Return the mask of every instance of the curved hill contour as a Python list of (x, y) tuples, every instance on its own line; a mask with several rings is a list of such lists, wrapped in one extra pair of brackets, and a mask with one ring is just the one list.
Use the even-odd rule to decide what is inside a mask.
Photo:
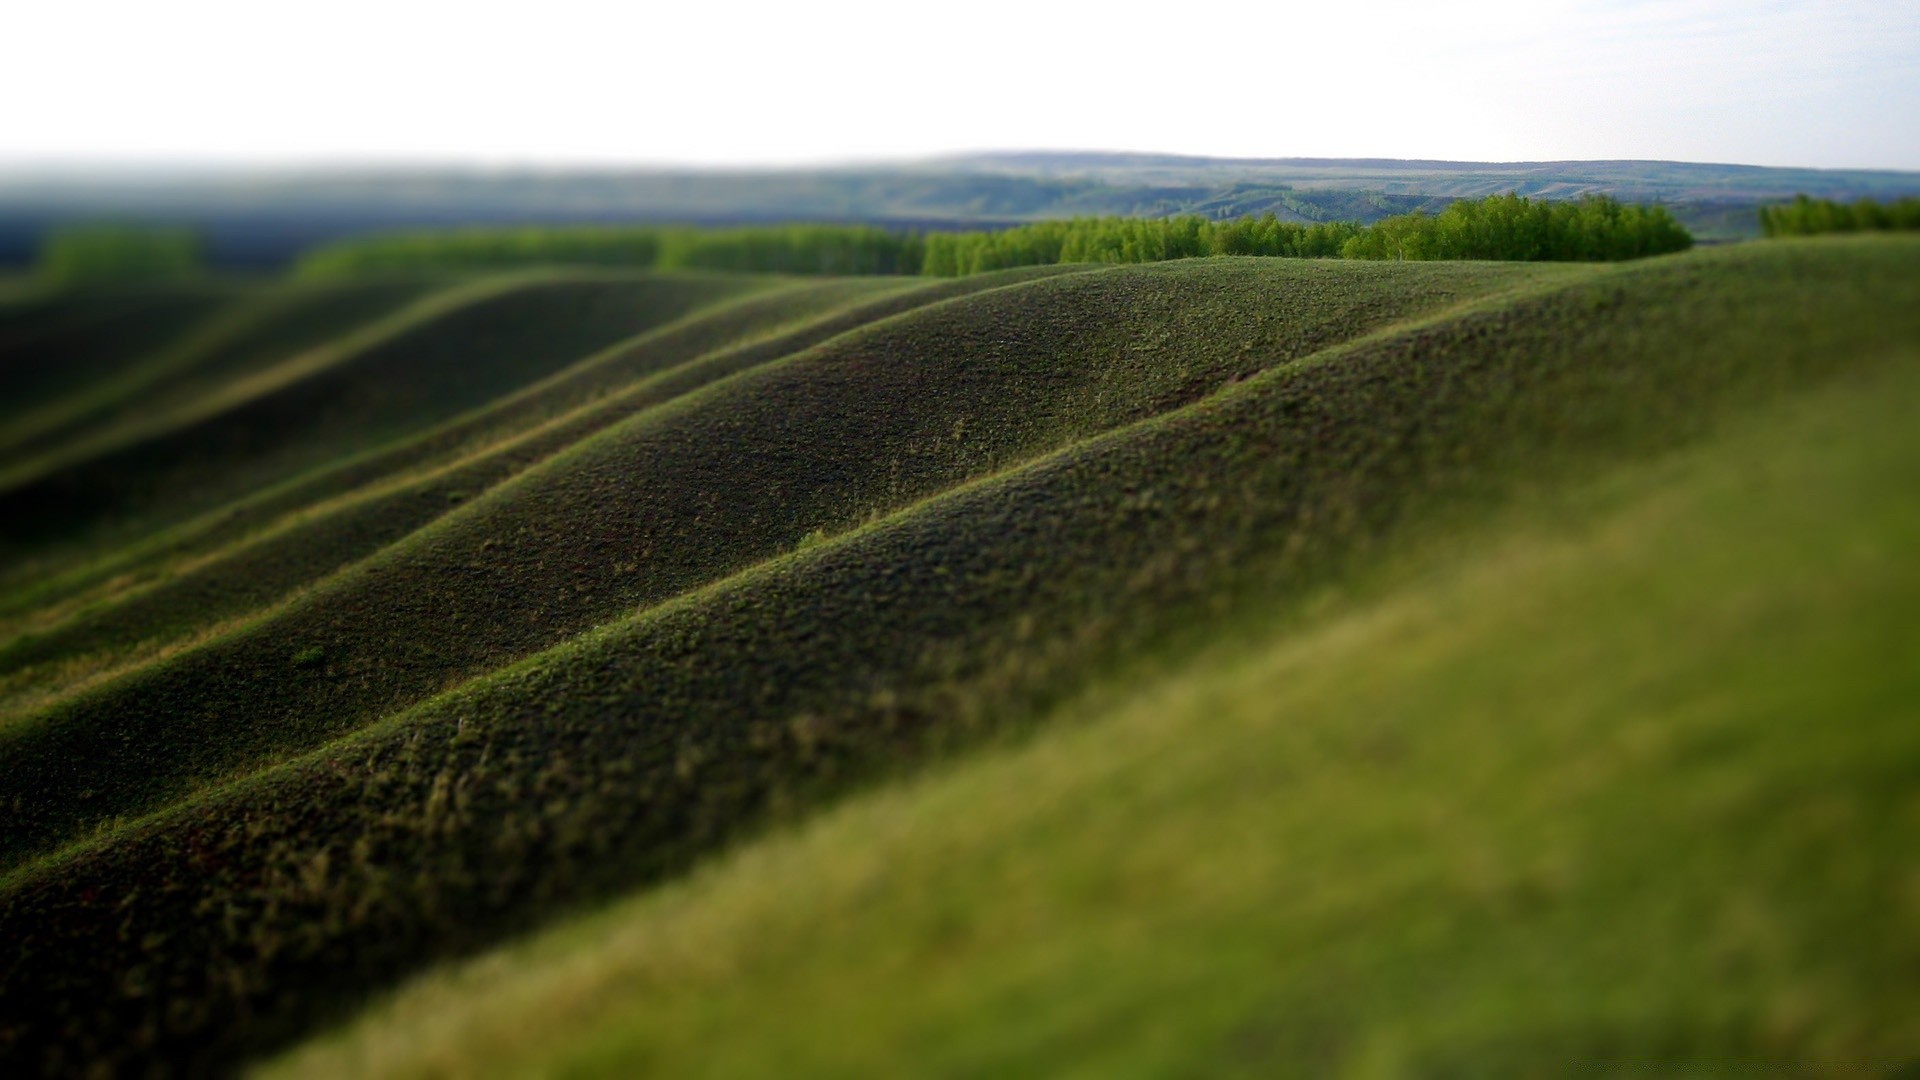
[(217, 400), (209, 415), (37, 475), (16, 475), (0, 492), (0, 554), (12, 561), (34, 560), (51, 545), (89, 537), (113, 539), (160, 527), (332, 458), (371, 448), (445, 420), (565, 366), (602, 346), (673, 318), (693, 306), (759, 283), (750, 278), (530, 276), (468, 287), (430, 298), (345, 340), (342, 347), (298, 352), (283, 365), (229, 391), (238, 401)]
[[(477, 950), (577, 906), (671, 877), (705, 854), (884, 774), (1028, 726), (1119, 673), (1176, 668), (1223, 629), (1256, 617), (1283, 629), (1400, 556), (1439, 544), (1538, 495), (1698, 444), (1784, 398), (1914, 362), (1920, 341), (1920, 247), (1901, 239), (1762, 244), (1614, 266), (1396, 265), (1225, 259), (1005, 277), (940, 295), (822, 296), (733, 339), (718, 329), (628, 380), (447, 461), (427, 459), (219, 555), (209, 567), (284, 556), (304, 567), (198, 626), (165, 601), (116, 639), (110, 615), (137, 609), (140, 593), (72, 617), (33, 664), (158, 633), (186, 643), (85, 686), (49, 684), (50, 704), (0, 727), (0, 804), (13, 809), (1, 841), (0, 934), (23, 945), (0, 963), (0, 1058), (56, 1070), (92, 1063), (223, 1069), (299, 1036), (424, 963)], [(347, 534), (392, 519), (391, 532), (357, 545)], [(751, 297), (713, 317), (748, 317)]]

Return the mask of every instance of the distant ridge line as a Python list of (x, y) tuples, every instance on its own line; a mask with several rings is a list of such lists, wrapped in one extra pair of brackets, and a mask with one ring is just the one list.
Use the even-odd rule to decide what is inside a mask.
[(1503, 161), (1377, 157), (1261, 157), (1188, 155), (1147, 152), (1016, 150), (947, 155), (923, 160), (921, 164), (935, 166), (964, 166), (983, 163), (1009, 163), (1072, 162), (1113, 167), (1142, 166), (1206, 168), (1213, 167), (1377, 168), (1410, 170), (1441, 169), (1460, 171), (1490, 171), (1529, 168), (1536, 169), (1655, 166), (1770, 173), (1864, 174), (1920, 178), (1920, 171), (1884, 168), (1851, 168), (1812, 166), (1777, 166), (1651, 158), (1595, 159), (1534, 159)]

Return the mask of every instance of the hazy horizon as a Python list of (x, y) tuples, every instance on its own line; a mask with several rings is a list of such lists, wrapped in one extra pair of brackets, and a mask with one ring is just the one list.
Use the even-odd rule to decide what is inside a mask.
[(793, 162), (713, 162), (658, 160), (395, 158), (295, 157), (271, 159), (73, 157), (13, 159), (0, 157), (0, 179), (15, 180), (43, 178), (112, 181), (124, 179), (213, 179), (223, 177), (310, 177), (327, 175), (426, 174), (504, 175), (508, 174), (635, 173), (767, 174), (929, 168), (1022, 156), (1073, 156), (1181, 160), (1226, 166), (1323, 162), (1404, 165), (1515, 166), (1636, 164), (1768, 169), (1820, 172), (1920, 174), (1920, 167), (1765, 165), (1751, 162), (1650, 158), (1542, 158), (1498, 160), (1451, 158), (1420, 158), (1377, 154), (1334, 157), (1318, 155), (1257, 156), (1200, 154), (1132, 148), (999, 147), (906, 156), (849, 157)]
[(194, 0), (160, 9), (116, 2), (33, 7), (16, 18), (25, 48), (0, 73), (0, 94), (38, 107), (17, 112), (0, 135), (0, 168), (548, 167), (777, 168), (889, 163), (1025, 147), (1066, 152), (1143, 146), (1137, 152), (1237, 158), (1359, 158), (1474, 162), (1663, 161), (1829, 169), (1920, 170), (1920, 11), (1866, 1), (1473, 0), (1444, 8), (1363, 0), (1335, 10), (1227, 3), (1182, 9), (1180, 22), (1152, 26), (1068, 6), (985, 0), (958, 16), (855, 0), (796, 9), (750, 3), (627, 10), (574, 0), (544, 4), (538, 17), (434, 3), (390, 4), (351, 0), (327, 7), (262, 9), (228, 0)]

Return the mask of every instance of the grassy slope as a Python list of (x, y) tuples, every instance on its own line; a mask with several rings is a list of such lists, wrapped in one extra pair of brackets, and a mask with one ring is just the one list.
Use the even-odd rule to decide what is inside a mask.
[[(866, 323), (945, 298), (1064, 272), (1058, 268), (1038, 268), (955, 282), (846, 279), (774, 286), (766, 279), (745, 297), (698, 308), (679, 320), (613, 346), (485, 406), (398, 443), (328, 464), (149, 538), (0, 595), (0, 616), (41, 618), (202, 562), (210, 554), (295, 515), (406, 476), (465, 462), (535, 428), (546, 427), (532, 438), (554, 446), (709, 378), (801, 349)], [(726, 360), (716, 357), (705, 374), (694, 379), (666, 378), (666, 369), (730, 345), (739, 346)], [(768, 330), (842, 302), (847, 306), (806, 326)], [(597, 413), (586, 406), (624, 394)]]
[(1409, 266), (1352, 270), (1246, 261), (1052, 277), (911, 312), (722, 381), (622, 423), (511, 480), (263, 619), (0, 731), (0, 804), (20, 800), (0, 855), (8, 863), (61, 843), (113, 816), (144, 812), (189, 788), (285, 751), (315, 744), (636, 608), (658, 602), (781, 552), (814, 530), (840, 530), (967, 479), (1186, 401), (1361, 330), (1554, 271), (1488, 266), (1443, 270)]
[[(0, 972), (0, 1003), (14, 1020), (0, 1051), (51, 1062), (68, 1053), (218, 1062), (284, 1038), (421, 960), (474, 948), (570, 904), (668, 874), (730, 836), (975, 729), (1042, 710), (1103, 666), (1169, 655), (1240, 609), (1287, 612), (1384, 549), (1607, 457), (1656, 451), (1710, 431), (1730, 409), (1857, 368), (1919, 339), (1915, 247), (1894, 240), (1771, 245), (1564, 275), (1559, 286), (1396, 327), (1250, 379), (1217, 397), (1085, 442), (628, 618), (328, 746), (16, 871), (0, 888), (0, 932), (26, 943)], [(1023, 347), (1046, 338), (1019, 315), (1060, 310), (1058, 302), (1000, 309), (1012, 297), (1109, 288), (1096, 311), (1138, 314), (1137, 326), (1086, 355), (1143, 372), (1146, 404), (1193, 399), (1178, 360), (1241, 352), (1206, 309), (1247, 312), (1239, 276), (1321, 271), (1232, 262), (1116, 270), (987, 294), (838, 342), (841, 381), (901, 368), (871, 361), (898, 325), (924, 332), (964, 309)], [(614, 429), (550, 464), (552, 478), (602, 492), (591, 468), (675, 432), (739, 382), (718, 384), (625, 431)], [(71, 780), (53, 762), (176, 768), (204, 749), (154, 737), (131, 756), (104, 739), (44, 760), (46, 783), (23, 787), (13, 804), (34, 815)], [(769, 439), (763, 451), (735, 437), (724, 445), (735, 476), (773, 482), (789, 455), (813, 471), (837, 446)], [(186, 691), (226, 693), (243, 678), (285, 684), (293, 642), (265, 640), (257, 660), (216, 667)], [(435, 545), (504, 508), (550, 506), (531, 474), (428, 531)], [(1474, 267), (1331, 268), (1435, 285)], [(1083, 376), (1062, 384), (1117, 417), (1129, 407)], [(206, 727), (228, 738), (282, 738), (285, 729)], [(131, 733), (117, 710), (99, 713), (102, 737)], [(308, 669), (317, 700), (337, 692), (331, 671)], [(928, 399), (963, 379), (901, 383)], [(728, 509), (694, 499), (704, 513), (755, 515), (749, 497)], [(798, 519), (770, 523), (789, 537), (812, 520), (803, 499)], [(1159, 343), (1173, 363), (1135, 356)], [(1340, 304), (1366, 291), (1343, 279)], [(809, 431), (807, 410), (779, 421)], [(914, 429), (888, 416), (878, 433)], [(697, 464), (678, 481), (700, 491)], [(1032, 380), (1031, 361), (1003, 368)]]
[(243, 299), (243, 289), (220, 286), (155, 287), (96, 290), (29, 299), (0, 310), (0, 450), (7, 450), (42, 426), (41, 416), (69, 395), (82, 394), (98, 382), (161, 354), (200, 323)]
[[(513, 474), (594, 432), (708, 383), (815, 345), (853, 328), (935, 302), (1062, 272), (1040, 268), (953, 282), (870, 279), (812, 280), (701, 308), (679, 321), (619, 344), (498, 402), (397, 446), (319, 471), (214, 516), (152, 546), (172, 558), (150, 559), (139, 576), (125, 554), (89, 572), (112, 592), (82, 591), (62, 602), (48, 601), (49, 587), (18, 598), (13, 639), (0, 649), (0, 681), (12, 713), (94, 679), (130, 654), (170, 649), (223, 628), (231, 619), (390, 543)], [(276, 527), (219, 548), (209, 542), (233, 533), (237, 520), (265, 518), (275, 511), (288, 511)], [(300, 510), (303, 501), (322, 501), (318, 509)]]
[[(767, 279), (712, 282), (722, 299), (694, 309), (683, 317), (564, 367), (561, 371), (411, 437), (337, 459), (227, 503), (138, 542), (81, 548), (61, 573), (39, 572), (31, 582), (0, 593), (0, 613), (43, 612), (61, 601), (85, 600), (104, 583), (136, 582), (164, 574), (184, 560), (194, 560), (298, 512), (415, 470), (484, 448), (488, 438), (502, 438), (537, 421), (528, 408), (559, 399), (559, 405), (576, 404), (606, 389), (590, 377), (596, 369), (628, 370), (668, 351), (667, 363), (685, 356), (673, 346), (700, 336), (691, 329), (717, 323), (732, 332), (729, 314), (738, 297), (770, 294), (774, 305), (802, 290), (770, 288)], [(453, 354), (464, 347), (459, 326), (435, 325), (473, 305), (494, 300), (529, 280), (503, 277), (441, 290), (378, 324), (352, 331), (350, 325), (335, 325), (337, 337), (322, 348), (280, 357), (280, 363), (184, 405), (178, 414), (117, 433), (124, 444), (202, 422), (233, 423), (227, 413), (374, 349), (393, 351), (420, 347)], [(737, 321), (746, 332), (759, 322), (744, 314)]]
[(192, 332), (152, 358), (93, 375), (49, 405), (36, 409), (25, 422), (12, 428), (0, 451), (8, 461), (6, 475), (34, 474), (59, 461), (82, 458), (119, 442), (135, 441), (142, 431), (165, 427), (169, 415), (221, 394), (224, 387), (389, 313), (427, 291), (424, 283), (392, 281), (317, 287), (298, 285), (259, 290), (196, 325)]
[(1920, 910), (1914, 903), (1920, 642), (1911, 614), (1920, 602), (1920, 507), (1908, 496), (1920, 451), (1920, 350), (1745, 421), (1700, 447), (1549, 499), (1379, 575), (1299, 628), (1244, 617), (1194, 666), (1143, 686), (1117, 680), (1069, 709), (1041, 738), (851, 804), (810, 826), (745, 849), (680, 884), (422, 982), (277, 1075), (530, 1075), (1555, 1075), (1572, 1066), (1747, 1075), (1878, 1073), (1920, 1059)]
[[(137, 658), (173, 650), (387, 545), (500, 482), (602, 428), (716, 380), (812, 346), (850, 328), (926, 304), (1026, 278), (1025, 273), (936, 285), (857, 278), (770, 291), (701, 310), (670, 326), (622, 344), (606, 356), (431, 436), (374, 457), (402, 476), (333, 500), (272, 529), (180, 566), (143, 589), (124, 585), (108, 602), (97, 602), (56, 624), (38, 626), (0, 649), (0, 715), (15, 714)], [(424, 459), (423, 444), (449, 443), (454, 432), (473, 443), (490, 434), (499, 440), (437, 469), (406, 469)], [(586, 404), (541, 423), (533, 407), (550, 403), (563, 388)], [(515, 435), (509, 417), (531, 428)], [(582, 386), (591, 374), (599, 385)]]
[(473, 295), (425, 319), (402, 315), (400, 324), (319, 364), (300, 356), (290, 363), (303, 367), (295, 376), (181, 426), (49, 471), (15, 477), (0, 494), (0, 553), (11, 562), (30, 563), (50, 549), (100, 537), (122, 539), (175, 522), (307, 468), (428, 428), (562, 368), (600, 347), (670, 320), (694, 307), (765, 283), (749, 278), (584, 275), (526, 279)]

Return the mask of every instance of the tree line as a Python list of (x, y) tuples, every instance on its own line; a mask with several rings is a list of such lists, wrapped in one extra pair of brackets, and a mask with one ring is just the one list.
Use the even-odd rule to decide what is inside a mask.
[(592, 265), (804, 274), (915, 274), (922, 263), (923, 240), (919, 235), (875, 226), (797, 225), (721, 228), (632, 226), (596, 226), (485, 228), (421, 231), (352, 239), (326, 245), (303, 256), (295, 265), (296, 276), (316, 278), (444, 270), (492, 269), (545, 264)]
[(1801, 193), (1789, 204), (1761, 207), (1759, 214), (1763, 234), (1768, 237), (1803, 236), (1843, 232), (1872, 231), (1920, 230), (1920, 197), (1907, 197), (1883, 203), (1865, 197), (1850, 204), (1813, 198)]
[(1438, 214), (1408, 213), (1364, 226), (1349, 222), (1307, 224), (1279, 221), (1273, 214), (1227, 221), (1190, 217), (1159, 219), (1096, 218), (1041, 223), (999, 231), (928, 235), (923, 274), (952, 276), (1014, 266), (1066, 262), (1146, 262), (1211, 255), (1412, 260), (1612, 261), (1685, 250), (1693, 239), (1664, 207), (1628, 205), (1600, 195), (1571, 202), (1534, 200), (1511, 194), (1455, 202)]
[(48, 283), (63, 286), (134, 281), (176, 280), (195, 276), (203, 270), (200, 237), (186, 228), (113, 224), (89, 224), (54, 228), (42, 237), (36, 257), (35, 275)]
[(1067, 263), (1136, 263), (1218, 255), (1357, 259), (1620, 260), (1686, 249), (1693, 240), (1664, 207), (1628, 205), (1600, 195), (1569, 202), (1504, 195), (1455, 202), (1437, 214), (1409, 213), (1366, 225), (1350, 222), (1302, 223), (1279, 220), (1274, 214), (1234, 219), (1101, 217), (1046, 221), (997, 230), (919, 233), (868, 225), (795, 225), (718, 228), (623, 226), (447, 230), (358, 238), (330, 244), (303, 257), (295, 271), (305, 277), (324, 277), (456, 269), (483, 269), (551, 263), (802, 274), (913, 274), (959, 276), (1015, 267)]
[(1002, 230), (928, 234), (921, 273), (932, 276), (958, 276), (1020, 266), (1084, 262), (1107, 263), (1138, 263), (1217, 255), (1243, 255), (1277, 257), (1339, 257), (1347, 241), (1365, 231), (1363, 226), (1347, 222), (1312, 224), (1285, 222), (1270, 214), (1219, 222), (1195, 216), (1156, 219), (1106, 217), (1044, 222)]
[(1588, 196), (1575, 201), (1530, 200), (1515, 193), (1454, 202), (1436, 215), (1410, 214), (1383, 219), (1348, 240), (1341, 250), (1344, 257), (1375, 259), (1548, 261), (1617, 261), (1680, 251), (1692, 246), (1692, 237), (1664, 207), (1624, 204), (1605, 196)]

